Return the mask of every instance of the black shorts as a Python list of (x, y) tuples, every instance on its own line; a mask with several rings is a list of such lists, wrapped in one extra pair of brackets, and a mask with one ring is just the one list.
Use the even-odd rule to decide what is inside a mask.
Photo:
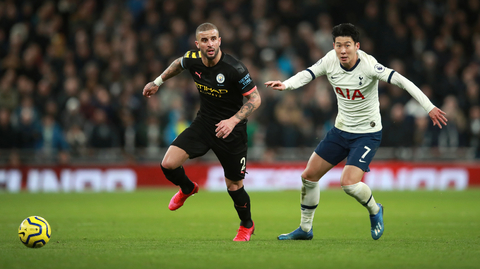
[(190, 159), (205, 155), (211, 148), (223, 167), (225, 177), (233, 181), (238, 181), (244, 179), (246, 171), (247, 155), (247, 141), (246, 122), (240, 122), (234, 129), (230, 135), (226, 138), (217, 138), (215, 133), (216, 125), (207, 124), (198, 118), (174, 140), (172, 144), (186, 151)]

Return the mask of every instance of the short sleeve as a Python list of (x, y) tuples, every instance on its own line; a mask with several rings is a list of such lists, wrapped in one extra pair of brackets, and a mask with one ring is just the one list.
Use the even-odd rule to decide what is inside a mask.
[(238, 74), (238, 76), (237, 83), (241, 93), (244, 96), (248, 95), (256, 89), (256, 86), (247, 69), (240, 61), (239, 64), (242, 68), (237, 68)]
[(202, 52), (198, 51), (190, 50), (192, 51), (187, 51), (183, 56), (181, 62), (182, 68), (185, 69), (189, 69), (193, 61), (193, 59), (196, 59), (201, 57), (201, 53)]

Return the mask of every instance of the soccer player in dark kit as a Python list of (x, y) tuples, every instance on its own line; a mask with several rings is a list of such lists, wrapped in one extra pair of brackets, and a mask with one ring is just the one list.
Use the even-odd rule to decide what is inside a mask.
[[(226, 185), (241, 222), (234, 241), (249, 241), (255, 227), (251, 217), (250, 204), (250, 199), (242, 184), (246, 173), (247, 155), (247, 117), (261, 105), (261, 97), (246, 67), (239, 61), (233, 57), (222, 52), (220, 48), (221, 38), (217, 27), (210, 23), (204, 23), (197, 27), (195, 44), (198, 49), (186, 52), (184, 56), (177, 59), (159, 76), (152, 82), (148, 83), (143, 90), (143, 96), (150, 97), (156, 93), (163, 82), (179, 74), (185, 69), (189, 71), (200, 94), (200, 108), (193, 123), (178, 136), (169, 147), (161, 163), (162, 170), (166, 178), (174, 184), (180, 187), (179, 191), (173, 196), (168, 207), (173, 211), (181, 207), (187, 198), (197, 193), (199, 188), (197, 183), (191, 181), (187, 176), (182, 165), (186, 160), (198, 157), (203, 155), (212, 149), (223, 167)], [(243, 103), (243, 96), (248, 100)]]

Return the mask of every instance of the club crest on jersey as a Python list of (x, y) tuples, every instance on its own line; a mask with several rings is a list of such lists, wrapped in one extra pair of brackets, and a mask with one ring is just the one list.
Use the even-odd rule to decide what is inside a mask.
[(374, 68), (377, 73), (381, 73), (385, 71), (385, 67), (381, 64), (377, 63), (374, 67)]
[(221, 73), (219, 73), (216, 77), (217, 82), (221, 84), (222, 83), (225, 81), (225, 76)]

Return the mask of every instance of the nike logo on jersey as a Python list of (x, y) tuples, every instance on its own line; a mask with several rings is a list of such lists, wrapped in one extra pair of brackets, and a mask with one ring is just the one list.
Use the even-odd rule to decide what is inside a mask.
[(195, 72), (196, 76), (197, 74), (200, 79), (201, 79), (201, 76), (202, 72), (198, 73), (199, 72)]
[(338, 77), (331, 76), (331, 79), (337, 79)]

